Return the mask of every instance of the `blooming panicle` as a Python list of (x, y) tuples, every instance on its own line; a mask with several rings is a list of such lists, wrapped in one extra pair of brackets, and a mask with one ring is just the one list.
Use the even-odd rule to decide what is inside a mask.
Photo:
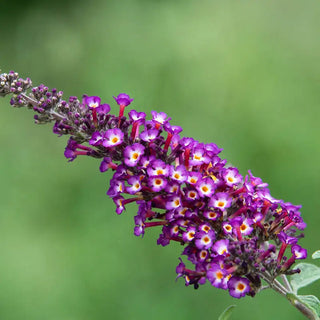
[(272, 197), (267, 184), (250, 172), (243, 178), (238, 169), (227, 165), (227, 161), (219, 156), (222, 149), (213, 143), (205, 144), (188, 137), (181, 137), (182, 128), (171, 124), (167, 113), (152, 111), (148, 121), (146, 113), (131, 109), (126, 117), (123, 111), (134, 101), (128, 94), (122, 93), (114, 98), (120, 109), (118, 115), (110, 113), (110, 105), (101, 102), (101, 97), (84, 95), (81, 103), (76, 96), (63, 101), (61, 91), (50, 90), (44, 84), (30, 89), (32, 84), (30, 79), (21, 79), (17, 73), (12, 71), (0, 75), (0, 96), (13, 95), (10, 102), (13, 107), (28, 107), (36, 112), (35, 119), (36, 123), (54, 122), (53, 132), (59, 135), (71, 135), (64, 153), (69, 162), (81, 155), (85, 155), (101, 159), (100, 171), (104, 172), (110, 169), (114, 171), (107, 194), (115, 202), (117, 214), (122, 214), (130, 203), (136, 203), (138, 207), (137, 214), (134, 218), (134, 235), (143, 236), (147, 228), (155, 227), (161, 229), (157, 243), (162, 246), (177, 242), (184, 246), (182, 253), (193, 267), (189, 269), (181, 259), (176, 270), (178, 278), (183, 277), (187, 286), (192, 285), (197, 288), (207, 280), (212, 286), (229, 291), (230, 295), (238, 299), (247, 295), (254, 296), (259, 290), (266, 273), (273, 278), (283, 274), (291, 274), (298, 271), (291, 268), (294, 262), (307, 256), (306, 250), (297, 244), (302, 235), (300, 231), (307, 227), (300, 214), (301, 207)]

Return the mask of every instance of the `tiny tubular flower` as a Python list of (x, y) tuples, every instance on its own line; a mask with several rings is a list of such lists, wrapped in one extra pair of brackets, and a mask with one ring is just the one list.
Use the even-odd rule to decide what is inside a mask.
[(128, 184), (129, 182), (130, 186), (126, 188), (126, 191), (130, 194), (135, 194), (140, 191), (142, 187), (141, 184), (141, 178), (138, 176), (134, 176), (128, 179)]
[(196, 186), (198, 193), (200, 197), (210, 197), (212, 196), (214, 192), (216, 187), (212, 179), (208, 178), (204, 178), (197, 182)]
[(218, 264), (212, 263), (207, 273), (207, 277), (210, 282), (214, 287), (219, 288), (226, 289), (225, 286), (225, 282), (224, 280), (226, 276), (227, 275), (225, 270), (221, 268)]
[(200, 262), (205, 261), (206, 259), (209, 255), (208, 250), (202, 250), (198, 252), (198, 257)]
[(197, 199), (199, 199), (199, 198), (198, 194), (196, 190), (190, 189), (192, 190), (189, 190), (185, 192), (185, 196), (186, 200), (193, 201)]
[(141, 140), (145, 141), (146, 142), (151, 142), (155, 140), (158, 136), (159, 135), (159, 131), (154, 129), (149, 129), (151, 130), (146, 130), (140, 133), (140, 136)]
[(207, 233), (211, 230), (212, 230), (211, 226), (205, 223), (203, 225), (202, 223), (199, 227), (199, 231), (203, 231)]
[(101, 145), (104, 139), (103, 135), (98, 131), (97, 131), (93, 133), (91, 139), (89, 140), (89, 144), (92, 145), (96, 146)]
[(228, 253), (228, 249), (229, 241), (228, 239), (222, 239), (215, 242), (212, 248), (213, 252), (219, 255), (226, 255)]
[(138, 143), (136, 143), (134, 144), (126, 147), (123, 154), (124, 154), (124, 160), (125, 164), (129, 167), (134, 167), (138, 164), (140, 159), (144, 152), (145, 148), (144, 146)]
[(242, 223), (239, 228), (240, 228), (240, 233), (241, 231), (242, 235), (246, 236), (250, 235), (253, 230), (253, 229), (252, 225), (253, 221), (252, 219), (246, 218)]
[(165, 188), (165, 191), (169, 193), (170, 194), (176, 194), (180, 192), (180, 185), (176, 182), (169, 181)]
[(187, 179), (187, 172), (184, 166), (182, 165), (180, 165), (175, 168), (172, 166), (170, 166), (169, 175), (173, 181), (174, 180), (178, 182), (178, 183), (182, 183), (186, 181)]
[(231, 224), (228, 222), (226, 221), (222, 223), (222, 231), (225, 233), (223, 234), (230, 235), (233, 233), (233, 228)]
[(163, 125), (171, 119), (169, 118), (167, 118), (167, 114), (163, 112), (159, 112), (159, 113), (155, 111), (151, 111), (152, 117), (152, 121), (155, 125), (156, 129), (159, 129), (161, 125)]
[(190, 171), (189, 173), (188, 171), (188, 175), (187, 182), (192, 185), (196, 185), (199, 180), (200, 180), (202, 176), (200, 172), (194, 172)]
[[(135, 110), (131, 110), (128, 114), (129, 118), (134, 122), (138, 122), (142, 123), (144, 122), (146, 117), (146, 113), (142, 112), (138, 112)], [(130, 100), (133, 101), (133, 99)]]
[(211, 220), (217, 220), (221, 215), (222, 214), (213, 210), (206, 210), (205, 212), (204, 210), (203, 216), (208, 219)]
[(303, 248), (299, 245), (296, 244), (291, 247), (292, 254), (294, 255), (295, 259), (305, 259), (307, 256), (307, 250)]
[(169, 169), (167, 164), (160, 160), (156, 160), (149, 164), (149, 165), (147, 169), (148, 175), (151, 176), (155, 176), (159, 175), (168, 176), (169, 172)]
[(220, 193), (216, 193), (210, 200), (209, 205), (217, 209), (223, 210), (230, 207), (231, 205), (232, 200), (229, 195), (228, 193), (218, 192)]
[(242, 177), (239, 173), (238, 169), (237, 168), (233, 168), (229, 167), (224, 171), (223, 176), (225, 182), (227, 186), (231, 187), (238, 184), (242, 182)]
[(212, 245), (215, 239), (215, 234), (212, 230), (208, 232), (203, 231), (197, 232), (195, 242), (196, 247), (199, 249), (209, 249)]
[(210, 162), (210, 158), (209, 157), (205, 155), (205, 151), (204, 148), (197, 147), (194, 151), (193, 151), (191, 155), (191, 160), (188, 162), (192, 165), (196, 166), (201, 165), (205, 163), (209, 163)]
[(115, 196), (117, 197), (113, 197), (113, 200), (116, 205), (116, 212), (117, 214), (121, 214), (125, 209), (124, 204), (123, 205), (124, 198), (121, 196)]
[(162, 190), (166, 187), (167, 183), (167, 181), (165, 177), (163, 176), (151, 176), (153, 177), (149, 177), (148, 182), (149, 180), (149, 185), (154, 192), (158, 192)]
[(117, 128), (113, 128), (115, 129), (110, 129), (105, 132), (104, 135), (104, 139), (102, 143), (104, 147), (108, 148), (110, 147), (114, 147), (119, 145), (122, 144), (124, 136), (123, 132), (119, 129)]
[(121, 106), (125, 106), (125, 107), (129, 105), (134, 99), (130, 98), (130, 96), (129, 95), (124, 93), (120, 93), (117, 97), (113, 96), (113, 97), (118, 105)]
[(196, 232), (196, 228), (194, 227), (188, 227), (186, 231), (183, 234), (183, 239), (185, 242), (189, 242), (193, 240), (195, 238)]
[(100, 106), (101, 98), (97, 96), (88, 96), (84, 98), (85, 103), (89, 106), (88, 107), (92, 109), (96, 108)]
[(180, 207), (181, 207), (182, 203), (181, 202), (181, 198), (178, 196), (173, 196), (169, 197), (166, 203), (166, 209), (169, 210), (176, 209)]
[(250, 283), (248, 279), (240, 277), (234, 276), (230, 278), (228, 282), (228, 287), (230, 295), (235, 298), (239, 298), (243, 297), (248, 293), (250, 292)]

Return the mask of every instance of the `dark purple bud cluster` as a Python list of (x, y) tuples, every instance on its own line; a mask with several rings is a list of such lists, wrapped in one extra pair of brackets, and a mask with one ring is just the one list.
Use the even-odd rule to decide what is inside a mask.
[(296, 243), (303, 235), (298, 232), (307, 227), (300, 215), (300, 207), (274, 198), (270, 194), (267, 184), (250, 172), (243, 179), (237, 168), (228, 165), (219, 155), (222, 150), (214, 143), (204, 144), (193, 139), (180, 136), (182, 127), (170, 125), (170, 120), (165, 113), (152, 111), (152, 118), (147, 121), (145, 113), (131, 110), (126, 118), (123, 111), (134, 101), (128, 95), (123, 93), (114, 98), (119, 106), (119, 115), (111, 115), (109, 104), (101, 104), (101, 99), (96, 96), (84, 96), (81, 102), (75, 97), (71, 97), (68, 102), (62, 100), (62, 93), (54, 89), (50, 91), (43, 85), (32, 89), (30, 93), (25, 92), (31, 85), (30, 80), (19, 79), (17, 73), (1, 74), (0, 95), (14, 94), (10, 104), (14, 106), (25, 105), (37, 112), (35, 118), (37, 123), (55, 121), (53, 132), (59, 135), (66, 134), (71, 135), (64, 154), (71, 161), (81, 154), (103, 159), (100, 165), (101, 173), (110, 169), (114, 171), (107, 194), (112, 198), (116, 206), (116, 213), (121, 214), (129, 203), (135, 202), (138, 206), (134, 230), (135, 236), (143, 236), (148, 227), (161, 227), (161, 232), (157, 242), (164, 247), (173, 241), (185, 246), (182, 253), (193, 266), (189, 270), (181, 259), (176, 271), (179, 277), (184, 277), (186, 285), (192, 285), (196, 288), (208, 280), (215, 287), (228, 290), (231, 296), (238, 298), (248, 295), (254, 296), (261, 287), (261, 280), (273, 279), (282, 274), (291, 274), (299, 271), (290, 269), (295, 260), (306, 258), (307, 252)]
[[(0, 74), (0, 96), (4, 96), (11, 93), (15, 95), (15, 97), (19, 94), (24, 92), (32, 86), (32, 83), (30, 78), (23, 79), (19, 77), (18, 73), (14, 72), (15, 71), (10, 71), (8, 74), (4, 73), (5, 74)], [(17, 106), (18, 107), (20, 103), (19, 100), (12, 100), (15, 101), (15, 106)]]

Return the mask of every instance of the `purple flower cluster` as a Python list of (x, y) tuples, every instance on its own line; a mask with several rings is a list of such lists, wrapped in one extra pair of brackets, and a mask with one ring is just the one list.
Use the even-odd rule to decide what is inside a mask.
[(176, 269), (178, 277), (184, 277), (186, 285), (192, 285), (196, 288), (207, 281), (217, 288), (228, 290), (231, 296), (238, 298), (248, 295), (254, 296), (260, 289), (262, 279), (273, 279), (282, 274), (291, 274), (298, 271), (290, 269), (296, 259), (306, 259), (307, 251), (296, 243), (303, 235), (298, 232), (306, 227), (300, 215), (300, 207), (271, 197), (267, 184), (250, 172), (243, 179), (237, 168), (228, 165), (219, 155), (222, 150), (215, 143), (203, 144), (191, 138), (179, 136), (183, 128), (169, 124), (171, 119), (165, 113), (152, 111), (151, 119), (147, 120), (145, 113), (131, 110), (126, 118), (123, 111), (134, 101), (128, 95), (123, 93), (114, 98), (119, 107), (119, 115), (111, 115), (109, 104), (101, 104), (101, 99), (96, 96), (84, 96), (81, 102), (75, 97), (71, 97), (68, 102), (62, 100), (62, 93), (54, 89), (50, 92), (44, 85), (32, 89), (30, 94), (25, 93), (30, 81), (20, 79), (16, 73), (1, 74), (0, 94), (5, 95), (11, 92), (15, 95), (10, 102), (14, 106), (25, 105), (39, 113), (34, 117), (38, 123), (54, 121), (53, 133), (71, 135), (64, 154), (71, 161), (81, 154), (103, 159), (100, 165), (101, 173), (110, 169), (114, 171), (107, 194), (115, 202), (117, 214), (121, 214), (129, 203), (135, 202), (139, 208), (134, 219), (134, 235), (143, 236), (147, 228), (160, 226), (161, 232), (157, 242), (161, 247), (176, 241), (185, 247), (182, 253), (193, 267), (188, 269), (181, 259)]

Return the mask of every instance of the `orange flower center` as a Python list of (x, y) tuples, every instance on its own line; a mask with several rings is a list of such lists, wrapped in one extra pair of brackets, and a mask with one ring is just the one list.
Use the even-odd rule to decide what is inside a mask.
[(207, 186), (203, 186), (202, 189), (202, 191), (206, 193), (207, 191), (208, 193), (208, 189), (209, 190)]
[(206, 237), (203, 238), (203, 242), (208, 243), (210, 242), (210, 238), (206, 236)]
[(138, 159), (139, 155), (138, 153), (134, 153), (132, 156), (133, 159), (136, 160)]
[(221, 201), (219, 201), (218, 204), (219, 207), (223, 207), (225, 204), (225, 202)]
[(240, 283), (237, 285), (237, 289), (240, 291), (243, 291), (245, 288), (244, 284)]

